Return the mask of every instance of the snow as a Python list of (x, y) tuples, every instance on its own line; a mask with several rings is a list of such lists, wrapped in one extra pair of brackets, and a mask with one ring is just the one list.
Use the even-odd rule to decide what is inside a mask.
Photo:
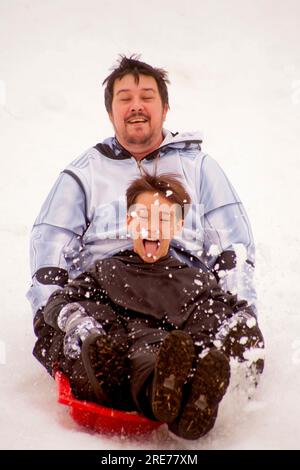
[(246, 325), (250, 328), (253, 328), (256, 324), (257, 322), (255, 318), (253, 317), (251, 318), (250, 318), (246, 321)]
[[(150, 9), (143, 3), (132, 0), (111, 2), (104, 0), (2, 0), (0, 4), (0, 87), (1, 214), (0, 231), (3, 268), (0, 274), (2, 297), (2, 325), (0, 337), (1, 407), (0, 447), (6, 449), (294, 449), (300, 448), (300, 315), (299, 265), (300, 194), (299, 133), (300, 107), (299, 2), (295, 0), (281, 2), (254, 0), (250, 2), (192, 0), (186, 4), (175, 0), (152, 0)], [(215, 427), (207, 436), (196, 442), (186, 442), (169, 435), (164, 427), (148, 440), (111, 438), (87, 432), (74, 423), (64, 406), (57, 404), (55, 384), (31, 355), (34, 340), (30, 308), (25, 296), (30, 280), (28, 244), (31, 226), (54, 181), (63, 167), (88, 148), (113, 133), (104, 106), (101, 84), (119, 54), (140, 52), (144, 61), (169, 70), (171, 82), (169, 90), (171, 110), (164, 126), (173, 131), (201, 130), (204, 136), (202, 148), (219, 162), (240, 195), (250, 217), (257, 247), (256, 279), (259, 319), (266, 340), (267, 352), (265, 371), (255, 396), (249, 402), (246, 389), (238, 389), (233, 377), (229, 391), (223, 400)]]
[(6, 103), (6, 83), (2, 80), (0, 80), (0, 106), (4, 106)]

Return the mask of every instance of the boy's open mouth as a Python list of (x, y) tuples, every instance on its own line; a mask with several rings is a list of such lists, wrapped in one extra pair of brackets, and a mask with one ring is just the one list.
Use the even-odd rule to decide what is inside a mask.
[(154, 257), (156, 256), (159, 249), (161, 243), (159, 239), (152, 239), (146, 238), (144, 239), (143, 240), (143, 244), (145, 251), (147, 257)]

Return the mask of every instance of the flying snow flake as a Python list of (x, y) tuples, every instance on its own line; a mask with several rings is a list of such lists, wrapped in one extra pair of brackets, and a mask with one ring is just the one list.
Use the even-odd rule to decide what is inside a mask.
[(216, 256), (220, 254), (220, 249), (217, 244), (212, 244), (209, 249), (207, 255), (210, 256)]
[(203, 282), (198, 279), (194, 279), (194, 283), (197, 285), (202, 286), (203, 284)]
[(245, 359), (251, 363), (256, 361), (259, 359), (265, 359), (265, 353), (264, 349), (260, 348), (254, 348), (250, 349), (247, 349), (243, 354), (244, 359)]
[(238, 244), (234, 244), (234, 249), (236, 257), (236, 263), (237, 267), (241, 267), (246, 260), (247, 258), (247, 250), (245, 246), (241, 243), (236, 243)]
[[(218, 277), (221, 278), (222, 278), (226, 277), (227, 273), (227, 271), (225, 270), (219, 270), (218, 273)], [(212, 275), (210, 275), (210, 279), (214, 279), (214, 276)]]
[(250, 318), (246, 321), (246, 325), (250, 328), (253, 328), (256, 324), (257, 323), (255, 318), (253, 317), (251, 318)]
[(242, 346), (243, 345), (247, 344), (248, 338), (245, 336), (244, 336), (240, 338), (239, 342)]
[(173, 193), (173, 191), (171, 190), (167, 190), (165, 194), (166, 194), (166, 197), (168, 197), (172, 195)]
[(173, 277), (171, 273), (169, 273), (169, 277), (172, 278)]
[(86, 292), (85, 295), (86, 298), (90, 298), (90, 292)]
[(130, 216), (134, 218), (138, 217), (138, 215), (136, 211), (131, 211), (130, 214)]

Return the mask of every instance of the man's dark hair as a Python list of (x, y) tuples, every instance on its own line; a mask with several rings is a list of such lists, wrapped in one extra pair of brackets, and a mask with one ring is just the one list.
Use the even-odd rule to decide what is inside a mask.
[(173, 173), (167, 173), (159, 175), (152, 175), (145, 173), (144, 175), (134, 180), (129, 186), (126, 191), (127, 205), (127, 212), (134, 204), (138, 196), (145, 192), (158, 193), (163, 197), (167, 198), (171, 203), (180, 205), (182, 218), (184, 218), (184, 206), (191, 203), (191, 198), (183, 185), (179, 180), (180, 176)]
[(141, 74), (153, 77), (156, 81), (163, 106), (166, 104), (169, 106), (168, 90), (166, 84), (170, 83), (167, 71), (161, 68), (155, 68), (137, 59), (141, 56), (134, 54), (129, 57), (120, 54), (117, 66), (113, 68), (112, 73), (103, 81), (102, 85), (106, 84), (104, 95), (105, 99), (105, 106), (107, 111), (111, 113), (112, 107), (114, 80), (123, 78), (127, 74), (132, 74), (137, 84), (139, 83), (139, 75)]

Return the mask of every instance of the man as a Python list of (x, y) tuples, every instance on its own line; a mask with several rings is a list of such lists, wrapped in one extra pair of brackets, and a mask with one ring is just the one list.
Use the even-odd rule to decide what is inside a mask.
[[(169, 108), (167, 84), (167, 74), (164, 70), (151, 67), (135, 58), (121, 57), (119, 64), (105, 80), (105, 105), (116, 135), (93, 147), (71, 163), (58, 177), (35, 222), (31, 237), (31, 260), (32, 284), (27, 295), (33, 308), (35, 332), (41, 342), (47, 333), (43, 316), (43, 308), (52, 292), (65, 285), (68, 280), (89, 269), (96, 259), (106, 258), (120, 251), (132, 248), (132, 241), (126, 236), (126, 189), (130, 182), (145, 171), (158, 173), (173, 172), (181, 176), (191, 196), (191, 206), (185, 221), (185, 228), (172, 240), (170, 254), (191, 266), (213, 270), (219, 278), (220, 287), (245, 300), (254, 308), (256, 296), (253, 284), (254, 248), (250, 225), (242, 203), (218, 164), (201, 150), (201, 136), (196, 133), (173, 134), (162, 127)], [(45, 362), (45, 367), (50, 371), (50, 365)]]

